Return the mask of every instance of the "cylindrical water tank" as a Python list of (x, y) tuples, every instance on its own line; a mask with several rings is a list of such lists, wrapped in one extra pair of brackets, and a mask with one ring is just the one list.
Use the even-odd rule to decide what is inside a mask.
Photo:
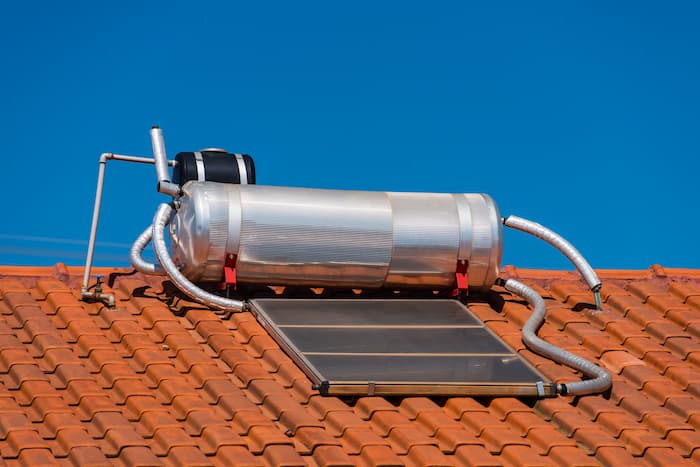
[(170, 238), (175, 262), (186, 277), (193, 281), (216, 282), (223, 281), (225, 258), (235, 259), (237, 283), (365, 288), (422, 288), (437, 289), (454, 287), (459, 262), (466, 263), (470, 290), (489, 289), (497, 277), (502, 254), (502, 226), (497, 206), (486, 194), (447, 194), (350, 191), (230, 184), (191, 181), (184, 185), (179, 207), (171, 223)]

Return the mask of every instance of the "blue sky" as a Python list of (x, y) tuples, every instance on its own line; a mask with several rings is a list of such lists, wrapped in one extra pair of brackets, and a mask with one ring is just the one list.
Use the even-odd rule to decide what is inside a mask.
[[(485, 192), (493, 196), (504, 214), (515, 214), (539, 221), (568, 237), (597, 268), (645, 268), (657, 262), (668, 267), (700, 267), (699, 229), (700, 107), (700, 10), (695, 2), (458, 2), (129, 2), (45, 2), (13, 2), (3, 7), (0, 24), (3, 57), (0, 78), (0, 134), (2, 138), (3, 220), (0, 224), (0, 264), (83, 264), (100, 152), (150, 155), (149, 127), (162, 126), (169, 155), (214, 146), (254, 155), (260, 184), (402, 191)], [(163, 196), (155, 193), (154, 167), (114, 162), (108, 168), (96, 263), (125, 266), (129, 244), (148, 223)], [(570, 269), (569, 264), (550, 248), (518, 232), (505, 233), (504, 263), (524, 267)]]

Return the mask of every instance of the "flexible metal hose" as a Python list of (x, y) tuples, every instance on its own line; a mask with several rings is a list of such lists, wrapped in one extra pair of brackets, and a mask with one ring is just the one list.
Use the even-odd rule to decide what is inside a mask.
[(130, 261), (132, 265), (137, 271), (150, 275), (163, 275), (165, 274), (160, 265), (147, 262), (142, 258), (142, 254), (145, 248), (152, 239), (153, 230), (153, 226), (149, 225), (139, 236), (132, 245), (130, 252)]
[(208, 306), (222, 310), (236, 312), (243, 310), (244, 305), (242, 301), (229, 299), (210, 293), (198, 287), (188, 280), (178, 269), (170, 257), (165, 240), (165, 228), (170, 221), (170, 216), (172, 212), (172, 208), (170, 205), (163, 203), (158, 208), (154, 217), (152, 239), (153, 247), (156, 257), (164, 271), (181, 291), (193, 299)]
[(504, 284), (505, 289), (525, 299), (534, 309), (532, 315), (522, 328), (522, 339), (528, 348), (541, 355), (580, 371), (585, 375), (594, 379), (559, 384), (557, 390), (560, 394), (582, 395), (604, 392), (611, 386), (612, 380), (611, 374), (604, 369), (585, 359), (553, 345), (539, 338), (536, 333), (544, 320), (546, 312), (546, 305), (541, 296), (531, 288), (514, 279), (507, 279)]
[(601, 281), (591, 266), (574, 246), (561, 236), (555, 232), (538, 223), (513, 215), (503, 219), (503, 224), (511, 228), (525, 232), (543, 240), (556, 248), (572, 262), (590, 288), (594, 292), (596, 303), (596, 308), (602, 309), (600, 294)]

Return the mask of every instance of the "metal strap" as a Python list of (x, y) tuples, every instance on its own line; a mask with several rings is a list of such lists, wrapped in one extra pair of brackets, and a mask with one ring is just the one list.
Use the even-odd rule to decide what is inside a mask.
[(544, 389), (544, 383), (541, 381), (537, 381), (536, 385), (538, 396), (539, 397), (543, 397), (546, 395)]
[(240, 184), (249, 184), (248, 175), (244, 159), (241, 154), (234, 154), (236, 159), (239, 171), (240, 180)]
[(375, 395), (376, 383), (373, 381), (368, 381), (368, 388), (367, 395), (370, 396), (370, 397)]
[(206, 180), (205, 173), (205, 167), (203, 162), (203, 158), (201, 152), (194, 152), (195, 161), (197, 170), (197, 180), (200, 181), (204, 181)]

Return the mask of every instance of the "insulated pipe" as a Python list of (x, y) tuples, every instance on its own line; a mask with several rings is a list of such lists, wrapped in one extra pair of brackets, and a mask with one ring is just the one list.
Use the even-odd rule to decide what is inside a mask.
[(150, 134), (158, 182), (157, 187), (157, 191), (175, 197), (179, 195), (181, 189), (175, 184), (171, 183), (168, 168), (168, 163), (162, 130), (157, 126), (153, 126), (150, 131)]
[(594, 379), (561, 384), (557, 385), (557, 392), (563, 395), (583, 395), (603, 392), (610, 388), (612, 382), (612, 378), (609, 372), (585, 359), (553, 345), (539, 338), (536, 333), (544, 320), (546, 312), (546, 305), (541, 296), (531, 288), (514, 279), (509, 279), (504, 282), (499, 280), (500, 284), (507, 290), (525, 299), (534, 309), (533, 313), (523, 327), (522, 332), (522, 339), (528, 348), (541, 355), (580, 371), (585, 375)]
[(130, 252), (130, 261), (132, 265), (137, 271), (150, 275), (164, 275), (163, 270), (159, 264), (150, 263), (144, 260), (141, 255), (145, 248), (152, 239), (153, 230), (153, 226), (149, 225), (139, 236), (132, 245)]
[(517, 216), (512, 215), (503, 219), (503, 224), (511, 228), (525, 232), (543, 240), (556, 248), (572, 262), (590, 288), (594, 292), (597, 309), (602, 309), (600, 294), (601, 281), (593, 269), (590, 265), (574, 246), (561, 236), (553, 231), (545, 227), (540, 224)]
[(226, 311), (237, 312), (242, 310), (244, 306), (243, 301), (228, 299), (205, 291), (195, 285), (186, 278), (178, 269), (172, 260), (168, 252), (165, 240), (165, 227), (170, 221), (170, 216), (172, 212), (172, 208), (170, 205), (163, 203), (158, 208), (154, 217), (153, 224), (152, 244), (156, 256), (162, 268), (179, 289), (191, 298), (208, 306)]

